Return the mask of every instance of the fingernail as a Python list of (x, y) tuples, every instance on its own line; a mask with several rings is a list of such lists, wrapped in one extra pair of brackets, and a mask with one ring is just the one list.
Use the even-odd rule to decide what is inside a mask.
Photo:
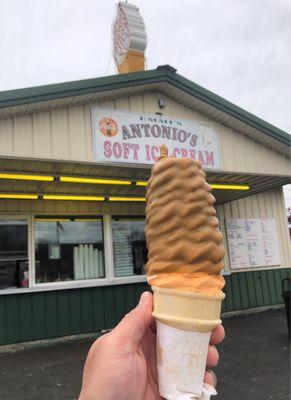
[(145, 291), (147, 292), (143, 292), (141, 296), (139, 301), (139, 305), (142, 305), (143, 304), (148, 300), (149, 296), (149, 292)]

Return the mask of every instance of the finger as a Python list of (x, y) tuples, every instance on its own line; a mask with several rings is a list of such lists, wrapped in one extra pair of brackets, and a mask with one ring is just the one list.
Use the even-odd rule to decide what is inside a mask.
[(218, 344), (224, 340), (225, 336), (225, 331), (223, 326), (222, 325), (218, 325), (213, 331), (211, 335), (210, 342), (210, 344)]
[(211, 370), (207, 370), (205, 373), (204, 378), (204, 382), (207, 383), (215, 388), (217, 384), (217, 379), (215, 373)]
[(157, 330), (156, 321), (153, 317), (152, 320), (150, 324), (150, 328), (153, 333), (156, 334)]
[(219, 355), (217, 350), (215, 346), (211, 345), (209, 345), (207, 357), (207, 359), (206, 363), (207, 367), (212, 368), (216, 366), (217, 366), (219, 359)]
[(134, 309), (122, 319), (118, 325), (113, 329), (112, 333), (114, 337), (123, 341), (126, 343), (130, 342), (135, 344), (139, 342), (144, 334), (146, 329), (150, 324), (152, 320), (152, 306), (153, 300), (151, 292), (145, 292), (141, 295), (139, 303), (135, 309)]

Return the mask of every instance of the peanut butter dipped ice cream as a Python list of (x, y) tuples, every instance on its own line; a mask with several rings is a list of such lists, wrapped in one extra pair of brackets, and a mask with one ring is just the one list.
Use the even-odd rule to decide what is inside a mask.
[(166, 146), (161, 146), (161, 155), (154, 165), (147, 187), (146, 203), (146, 235), (148, 251), (147, 277), (154, 293), (154, 310), (153, 314), (157, 321), (157, 364), (160, 395), (168, 400), (207, 399), (217, 392), (203, 383), (208, 346), (211, 332), (220, 322), (221, 305), (224, 295), (222, 291), (224, 280), (222, 274), (224, 250), (221, 244), (222, 235), (218, 228), (218, 220), (213, 205), (215, 200), (211, 193), (211, 188), (205, 181), (205, 175), (199, 162), (191, 159), (169, 157)]
[(146, 233), (148, 249), (148, 261), (147, 266), (148, 282), (153, 286), (157, 287), (220, 294), (225, 280), (220, 274), (223, 267), (223, 260), (224, 250), (221, 244), (222, 235), (218, 229), (218, 221), (213, 205), (216, 199), (210, 194), (211, 188), (205, 181), (205, 174), (202, 170), (200, 163), (191, 159), (168, 157), (165, 146), (161, 151), (161, 156), (153, 167), (152, 174), (147, 187), (146, 226)]

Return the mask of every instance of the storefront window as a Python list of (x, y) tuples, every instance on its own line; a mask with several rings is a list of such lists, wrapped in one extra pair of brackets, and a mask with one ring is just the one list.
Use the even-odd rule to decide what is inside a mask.
[(35, 279), (36, 283), (40, 283), (77, 280), (105, 278), (103, 235), (103, 225), (101, 217), (95, 218), (66, 217), (64, 218), (35, 218)]
[(0, 289), (24, 287), (28, 287), (28, 228), (27, 221), (19, 220), (0, 220)]
[(120, 217), (112, 216), (112, 223), (113, 246), (114, 254), (114, 267), (115, 277), (119, 277), (145, 274), (145, 265), (147, 261), (147, 253), (146, 242), (144, 233), (145, 223), (144, 218), (138, 218)]

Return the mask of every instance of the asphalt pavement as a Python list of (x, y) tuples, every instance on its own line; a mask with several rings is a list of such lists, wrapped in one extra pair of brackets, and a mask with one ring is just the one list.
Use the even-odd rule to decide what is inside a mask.
[[(290, 352), (284, 309), (223, 319), (227, 335), (225, 341), (219, 346), (220, 362), (216, 370), (218, 378), (218, 389), (219, 395), (212, 399), (219, 400), (290, 400)], [(0, 400), (77, 400), (80, 389), (82, 372), (85, 358), (93, 338), (56, 344), (37, 345), (18, 351), (12, 351), (1, 353), (0, 347)]]

